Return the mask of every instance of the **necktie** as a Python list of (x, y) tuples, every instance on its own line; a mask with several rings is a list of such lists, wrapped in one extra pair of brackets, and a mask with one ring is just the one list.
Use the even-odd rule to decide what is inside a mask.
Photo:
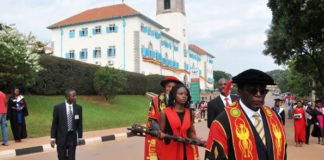
[(225, 97), (226, 106), (229, 106), (229, 102), (227, 97)]
[(68, 108), (68, 121), (67, 119), (68, 125), (68, 131), (73, 131), (72, 124), (73, 113), (72, 112), (72, 105), (69, 105)]
[(265, 146), (266, 144), (266, 142), (264, 130), (263, 123), (261, 122), (260, 115), (259, 113), (254, 113), (252, 117), (256, 118), (255, 119), (254, 125), (256, 129), (256, 130), (258, 133), (260, 137), (264, 144)]

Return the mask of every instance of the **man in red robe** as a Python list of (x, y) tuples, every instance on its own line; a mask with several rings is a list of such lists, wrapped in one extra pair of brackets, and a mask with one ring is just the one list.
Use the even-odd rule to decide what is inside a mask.
[(234, 84), (235, 82), (238, 87), (238, 91), (240, 98), (230, 105), (226, 107), (224, 112), (223, 112), (212, 122), (206, 147), (205, 160), (223, 160), (230, 159), (228, 160), (243, 159), (258, 159), (262, 160), (273, 159), (279, 160), (286, 159), (286, 149), (287, 145), (285, 131), (280, 119), (276, 112), (264, 105), (264, 100), (267, 93), (266, 85), (275, 85), (274, 80), (268, 75), (261, 71), (253, 69), (249, 69), (232, 78)]

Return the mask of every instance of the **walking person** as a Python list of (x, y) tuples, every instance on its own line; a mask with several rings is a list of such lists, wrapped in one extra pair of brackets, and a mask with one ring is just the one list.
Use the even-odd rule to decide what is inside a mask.
[[(159, 130), (159, 120), (160, 112), (165, 109), (168, 105), (168, 103), (170, 92), (172, 88), (173, 87), (178, 84), (182, 84), (182, 82), (178, 79), (175, 77), (171, 76), (165, 78), (161, 80), (160, 85), (164, 88), (164, 92), (159, 95), (154, 97), (150, 104), (150, 106), (148, 114), (148, 119), (146, 123), (146, 127), (150, 130)], [(152, 136), (147, 134), (146, 136), (145, 134), (145, 141), (144, 160), (158, 160), (157, 153), (159, 151), (157, 143), (159, 141), (158, 138)]]
[(79, 144), (82, 138), (83, 133), (82, 114), (82, 107), (76, 103), (77, 96), (76, 91), (72, 89), (65, 90), (65, 95), (66, 101), (62, 103), (55, 105), (53, 113), (53, 118), (51, 130), (51, 139), (50, 144), (53, 149), (56, 143), (57, 145), (58, 160), (75, 160), (75, 152), (77, 144)]
[(6, 96), (1, 90), (0, 92), (0, 120), (2, 135), (2, 145), (4, 146), (8, 146), (8, 139), (7, 130), (6, 117), (7, 113), (6, 102), (7, 101)]
[(200, 104), (201, 115), (201, 119), (205, 119), (205, 113), (207, 109), (207, 103), (205, 101), (201, 101)]
[(283, 125), (285, 125), (285, 112), (284, 108), (281, 107), (281, 104), (282, 100), (280, 99), (275, 99), (275, 104), (273, 108), (272, 107), (273, 111), (274, 111), (279, 115), (282, 121)]
[[(171, 89), (168, 106), (165, 110), (161, 110), (160, 117), (160, 138), (163, 139), (166, 134), (184, 137), (193, 139), (198, 140), (202, 140), (195, 135), (193, 123), (194, 123), (194, 119), (189, 109), (189, 103), (191, 99), (190, 93), (188, 89), (182, 84), (178, 84)], [(171, 140), (164, 140), (160, 141), (161, 145), (161, 153), (159, 153), (159, 160), (194, 160), (199, 159), (198, 155), (194, 154), (198, 151), (196, 150), (197, 146), (196, 145), (188, 144), (182, 142), (178, 142)]]
[(318, 132), (320, 132), (320, 136), (318, 137), (318, 141), (319, 145), (321, 143), (320, 138), (321, 136), (322, 140), (322, 145), (324, 145), (324, 110), (323, 105), (321, 101), (322, 100), (318, 100), (315, 102), (316, 108), (316, 110), (320, 112), (321, 113), (323, 113), (316, 116), (316, 117), (318, 121), (318, 126), (320, 131)]
[(306, 127), (307, 123), (305, 116), (305, 112), (301, 101), (299, 101), (301, 100), (297, 101), (297, 106), (294, 110), (294, 118), (295, 136), (295, 140), (297, 148), (298, 146), (302, 147), (302, 144), (305, 143), (306, 139), (306, 130), (305, 125)]
[(205, 160), (229, 160), (256, 159), (263, 160), (272, 159), (279, 160), (286, 159), (286, 153), (287, 143), (284, 128), (278, 115), (270, 108), (264, 105), (265, 97), (268, 91), (265, 85), (275, 85), (274, 80), (267, 74), (261, 71), (253, 69), (249, 69), (232, 78), (234, 84), (235, 82), (238, 87), (238, 92), (241, 98), (225, 108), (225, 111), (220, 114), (212, 123), (210, 130), (206, 148)]
[(11, 128), (15, 142), (17, 143), (21, 142), (21, 139), (27, 138), (27, 132), (26, 128), (25, 117), (29, 115), (28, 114), (27, 104), (24, 98), (20, 93), (20, 89), (16, 87), (12, 90), (13, 92), (8, 101), (7, 114), (7, 120), (10, 120)]
[(223, 112), (225, 107), (229, 105), (237, 99), (239, 98), (238, 96), (234, 95), (224, 92), (225, 87), (227, 86), (228, 80), (224, 78), (222, 78), (218, 80), (218, 89), (220, 93), (220, 95), (214, 99), (208, 102), (207, 107), (208, 105), (207, 112), (207, 126), (209, 129), (212, 123), (219, 114)]

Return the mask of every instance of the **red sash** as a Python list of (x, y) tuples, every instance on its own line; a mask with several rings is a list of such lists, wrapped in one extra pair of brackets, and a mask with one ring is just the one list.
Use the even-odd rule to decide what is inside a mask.
[[(227, 115), (229, 119), (233, 146), (236, 159), (247, 159), (251, 160), (252, 159), (257, 160), (258, 158), (257, 150), (255, 141), (253, 133), (251, 127), (240, 106), (238, 101), (236, 101), (228, 107), (225, 108)], [(274, 158), (277, 160), (284, 159), (285, 151), (286, 138), (284, 129), (282, 125), (274, 112), (269, 108), (265, 106), (261, 107), (265, 114), (266, 120), (269, 127), (271, 137), (273, 146)]]
[[(150, 135), (146, 135), (145, 140), (145, 147), (144, 156), (144, 160), (157, 160), (158, 158), (157, 153), (159, 146), (157, 145), (160, 140), (157, 138)], [(159, 119), (159, 115), (161, 109), (162, 110), (165, 108), (164, 99), (165, 98), (163, 93), (159, 96), (155, 96), (153, 99), (153, 104), (151, 104), (149, 113), (148, 114), (148, 118), (155, 119), (158, 123)], [(147, 129), (148, 128), (151, 128), (151, 122), (153, 121), (148, 120), (146, 124)], [(160, 105), (159, 103), (160, 101)]]
[[(190, 113), (189, 109), (186, 108), (184, 118), (182, 124), (180, 119), (178, 115), (173, 107), (167, 107), (165, 110), (166, 115), (168, 119), (174, 135), (185, 137), (187, 137), (187, 132), (191, 125)], [(180, 160), (184, 159), (184, 143), (178, 142), (171, 140), (169, 144), (162, 143), (161, 146), (161, 154), (159, 154), (159, 159), (162, 160)], [(196, 157), (198, 152), (196, 149), (195, 145), (187, 144), (186, 145), (185, 143), (187, 160), (195, 160), (200, 158)]]

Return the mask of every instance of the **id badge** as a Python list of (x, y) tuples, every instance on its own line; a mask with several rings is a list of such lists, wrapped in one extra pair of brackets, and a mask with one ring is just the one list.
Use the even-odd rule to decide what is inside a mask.
[(78, 120), (79, 119), (79, 115), (75, 115), (75, 120)]

